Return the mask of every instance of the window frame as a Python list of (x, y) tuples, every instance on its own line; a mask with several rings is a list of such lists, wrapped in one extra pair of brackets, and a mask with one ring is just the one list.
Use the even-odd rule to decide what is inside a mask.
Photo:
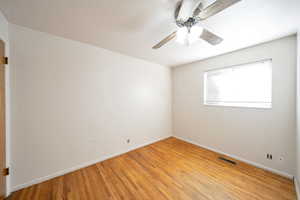
[[(266, 58), (260, 60), (254, 61), (238, 64), (230, 65), (230, 66), (214, 68), (207, 70), (203, 71), (202, 78), (203, 76), (203, 104), (204, 106), (213, 107), (237, 108), (250, 109), (270, 110), (273, 109), (273, 59), (271, 58)], [(238, 105), (236, 106), (232, 105), (218, 104), (220, 105), (215, 104), (211, 104), (206, 102), (207, 89), (206, 85), (206, 81), (207, 75), (206, 77), (207, 72), (217, 71), (220, 70), (229, 68), (240, 67), (244, 65), (248, 65), (261, 62), (265, 62), (266, 61), (270, 61), (271, 65), (271, 89), (270, 87), (271, 93), (271, 98), (270, 107), (266, 107), (250, 106), (244, 106)]]

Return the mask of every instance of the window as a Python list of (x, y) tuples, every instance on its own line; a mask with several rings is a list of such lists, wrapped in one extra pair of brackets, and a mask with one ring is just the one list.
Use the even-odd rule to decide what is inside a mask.
[(272, 60), (265, 60), (258, 62), (236, 66), (220, 69), (208, 71), (204, 73), (204, 104), (207, 105), (226, 106), (243, 107), (266, 108), (272, 108)]

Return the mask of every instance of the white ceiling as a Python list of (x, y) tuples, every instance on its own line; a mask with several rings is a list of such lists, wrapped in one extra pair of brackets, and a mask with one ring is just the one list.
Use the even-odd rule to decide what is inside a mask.
[(300, 0), (244, 0), (203, 22), (202, 25), (213, 32), (224, 38), (223, 43), (217, 46), (212, 46), (203, 41), (198, 42), (189, 47), (180, 45), (173, 41), (160, 49), (154, 51), (151, 47), (176, 28), (173, 17), (176, 0), (28, 0), (24, 1), (20, 0), (0, 0), (0, 7), (10, 22), (16, 24), (52, 34), (75, 40), (92, 44), (104, 48), (131, 56), (141, 58), (153, 62), (169, 66), (173, 66), (198, 60), (221, 54), (278, 38), (295, 33), (300, 25)]

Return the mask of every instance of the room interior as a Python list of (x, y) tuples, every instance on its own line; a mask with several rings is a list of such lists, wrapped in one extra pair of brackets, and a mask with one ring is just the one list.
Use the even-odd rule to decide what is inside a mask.
[(299, 127), (300, 43), (298, 36), (300, 28), (300, 0), (283, 1), (235, 0), (190, 0), (116, 1), (92, 0), (88, 1), (68, 0), (36, 1), (0, 0), (0, 144), (0, 163), (2, 170), (0, 181), (0, 199), (25, 200), (156, 199), (196, 199), (223, 200), (227, 199), (258, 200), (300, 199), (300, 131)]

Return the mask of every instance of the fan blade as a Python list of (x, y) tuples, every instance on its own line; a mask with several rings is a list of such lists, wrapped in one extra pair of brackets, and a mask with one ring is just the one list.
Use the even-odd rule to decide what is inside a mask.
[(179, 12), (177, 19), (179, 21), (185, 21), (189, 19), (192, 15), (193, 8), (195, 7), (195, 1), (197, 0), (182, 0), (181, 6)]
[(179, 15), (180, 10), (182, 5), (182, 1), (179, 1), (176, 6), (175, 12), (174, 15), (175, 20), (177, 20)]
[(197, 4), (197, 6), (194, 11), (193, 13), (193, 17), (195, 17), (199, 15), (203, 8), (203, 5), (201, 1)]
[(201, 20), (203, 20), (209, 18), (209, 17), (214, 15), (227, 8), (240, 1), (242, 0), (217, 0), (217, 1), (213, 3), (203, 10), (201, 11), (197, 17)]
[(220, 44), (223, 40), (222, 38), (205, 29), (204, 29), (201, 35), (200, 34), (200, 38), (204, 40), (209, 43), (209, 44), (214, 45)]
[(171, 40), (175, 38), (176, 36), (176, 32), (178, 31), (175, 31), (169, 35), (157, 44), (151, 48), (153, 49), (157, 49), (161, 47)]

